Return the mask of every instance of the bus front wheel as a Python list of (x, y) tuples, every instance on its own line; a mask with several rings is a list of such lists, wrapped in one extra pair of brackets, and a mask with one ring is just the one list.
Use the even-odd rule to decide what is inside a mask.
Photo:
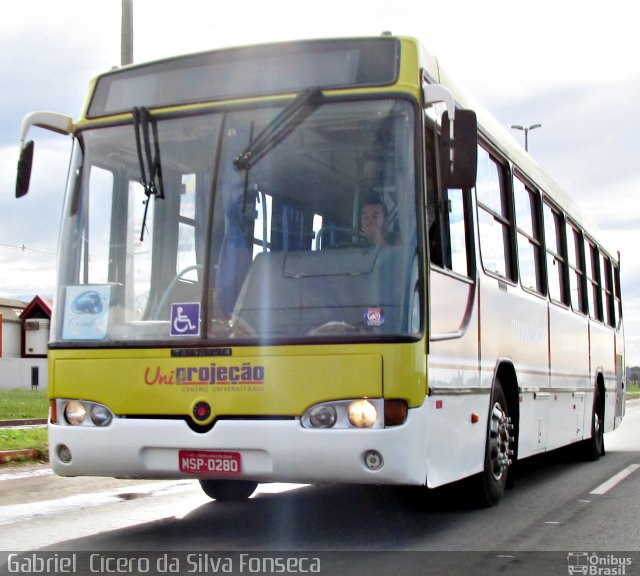
[(484, 468), (482, 473), (476, 478), (476, 492), (479, 505), (485, 507), (496, 505), (504, 494), (509, 467), (511, 463), (511, 457), (514, 453), (513, 448), (514, 439), (512, 435), (514, 427), (508, 412), (507, 402), (500, 381), (496, 379), (490, 407), (485, 448)]
[(257, 482), (246, 480), (229, 480), (207, 479), (202, 479), (199, 482), (204, 493), (211, 498), (220, 502), (238, 502), (248, 499), (254, 492), (258, 486)]

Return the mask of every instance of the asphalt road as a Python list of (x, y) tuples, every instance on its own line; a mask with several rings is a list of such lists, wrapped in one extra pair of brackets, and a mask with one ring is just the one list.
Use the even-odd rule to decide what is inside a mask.
[[(91, 552), (152, 556), (152, 569), (159, 554), (166, 554), (159, 573), (171, 572), (170, 560), (181, 573), (304, 573), (314, 566), (297, 563), (282, 571), (274, 558), (303, 558), (317, 553), (323, 574), (561, 574), (566, 575), (572, 562), (594, 571), (573, 573), (640, 575), (640, 401), (627, 404), (627, 414), (620, 429), (605, 436), (607, 455), (594, 463), (578, 462), (562, 451), (524, 461), (515, 486), (495, 509), (470, 509), (460, 489), (436, 490), (417, 504), (414, 495), (403, 489), (380, 487), (264, 485), (250, 501), (237, 504), (211, 502), (193, 481), (151, 482), (55, 477), (42, 465), (13, 470), (20, 476), (9, 478), (6, 471), (0, 473), (0, 550), (11, 551), (53, 550), (58, 554), (81, 554), (76, 573), (109, 572), (110, 565), (87, 565)], [(129, 565), (123, 573), (157, 573)], [(265, 553), (271, 557), (267, 566), (260, 557)], [(177, 557), (166, 557), (167, 550)]]

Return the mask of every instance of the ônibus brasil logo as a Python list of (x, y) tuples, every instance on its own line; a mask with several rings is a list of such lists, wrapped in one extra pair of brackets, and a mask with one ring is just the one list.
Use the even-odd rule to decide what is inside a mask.
[(568, 553), (567, 560), (568, 576), (578, 575), (591, 576), (626, 576), (626, 569), (633, 563), (631, 558), (609, 553), (583, 553)]

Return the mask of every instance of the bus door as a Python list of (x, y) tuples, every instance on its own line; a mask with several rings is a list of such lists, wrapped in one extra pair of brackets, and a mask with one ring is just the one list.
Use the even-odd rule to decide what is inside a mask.
[[(436, 418), (431, 420), (434, 424), (429, 433), (430, 440), (427, 449), (429, 485), (435, 486), (478, 471), (473, 467), (480, 464), (476, 455), (483, 453), (484, 432), (462, 442), (458, 440), (460, 423), (471, 395), (479, 393), (478, 351), (478, 317), (476, 275), (470, 190), (448, 189), (440, 184), (435, 146), (437, 136), (435, 123), (427, 119), (425, 135), (426, 173), (426, 219), (429, 260), (428, 281), (428, 377), (429, 393)], [(451, 466), (452, 458), (457, 463)]]

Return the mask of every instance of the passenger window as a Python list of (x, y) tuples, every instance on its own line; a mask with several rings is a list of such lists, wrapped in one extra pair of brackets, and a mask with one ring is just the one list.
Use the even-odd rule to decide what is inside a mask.
[(481, 147), (478, 147), (478, 166), (476, 192), (478, 203), (479, 235), (482, 261), (485, 271), (513, 280), (514, 278), (511, 242), (513, 226), (505, 183), (505, 169)]
[(602, 284), (604, 309), (604, 320), (608, 326), (616, 326), (614, 293), (612, 271), (611, 263), (610, 259), (602, 255), (601, 258)]
[(618, 266), (613, 265), (614, 283), (614, 291), (615, 307), (614, 311), (615, 317), (615, 324), (616, 328), (620, 327), (620, 323), (622, 318), (622, 306), (621, 301), (620, 278)]
[(467, 212), (465, 208), (466, 201), (466, 196), (463, 190), (457, 189), (456, 190), (450, 189), (448, 192), (448, 223), (451, 254), (451, 267), (452, 271), (465, 276), (470, 276), (472, 272), (469, 264), (468, 253), (468, 239), (465, 215)]
[(177, 260), (176, 273), (180, 273), (188, 268), (191, 268), (180, 277), (184, 280), (196, 282), (198, 281), (196, 248), (196, 174), (186, 174), (182, 176), (181, 182), (182, 186), (180, 195), (179, 218)]
[(586, 272), (588, 288), (587, 294), (588, 294), (589, 315), (593, 318), (598, 320), (602, 320), (602, 311), (601, 298), (602, 294), (600, 286), (600, 275), (598, 251), (594, 245), (587, 241), (585, 245), (586, 250)]
[(437, 180), (434, 131), (432, 127), (428, 127), (426, 135), (427, 198), (427, 216), (429, 231), (430, 255), (431, 263), (440, 267), (464, 276), (471, 276), (473, 272), (469, 255), (470, 248), (468, 218), (468, 191), (457, 189), (440, 189)]
[(544, 293), (542, 268), (542, 245), (540, 237), (539, 216), (539, 198), (537, 194), (523, 183), (519, 178), (514, 177), (514, 198), (516, 218), (519, 269), (522, 286), (540, 293)]
[(581, 234), (578, 230), (571, 225), (567, 223), (567, 237), (568, 255), (570, 288), (570, 297), (572, 308), (576, 312), (587, 313), (587, 308), (585, 304), (585, 292), (584, 288), (585, 274), (583, 260), (583, 242)]
[(86, 224), (83, 264), (83, 283), (102, 284), (113, 281), (110, 272), (111, 220), (113, 199), (114, 177), (113, 172), (92, 165), (90, 174), (88, 199), (89, 205), (88, 210), (89, 218)]
[[(132, 315), (127, 317), (127, 321), (141, 320), (146, 309), (152, 282), (151, 273), (153, 259), (154, 239), (154, 215), (156, 204), (153, 200), (147, 204), (148, 199), (142, 185), (138, 182), (131, 180), (129, 184), (129, 211), (127, 225), (127, 235), (128, 257), (132, 276), (135, 280), (132, 295), (133, 301), (126, 306), (127, 314)], [(145, 218), (145, 208), (147, 213)]]
[(272, 196), (258, 190), (256, 195), (255, 212), (254, 210), (255, 217), (253, 235), (253, 259), (258, 253), (269, 251), (271, 246), (271, 227), (272, 205)]
[(547, 266), (548, 288), (551, 299), (557, 302), (568, 304), (568, 299), (565, 288), (565, 277), (566, 261), (563, 248), (562, 217), (558, 212), (545, 203), (543, 208), (543, 212)]

